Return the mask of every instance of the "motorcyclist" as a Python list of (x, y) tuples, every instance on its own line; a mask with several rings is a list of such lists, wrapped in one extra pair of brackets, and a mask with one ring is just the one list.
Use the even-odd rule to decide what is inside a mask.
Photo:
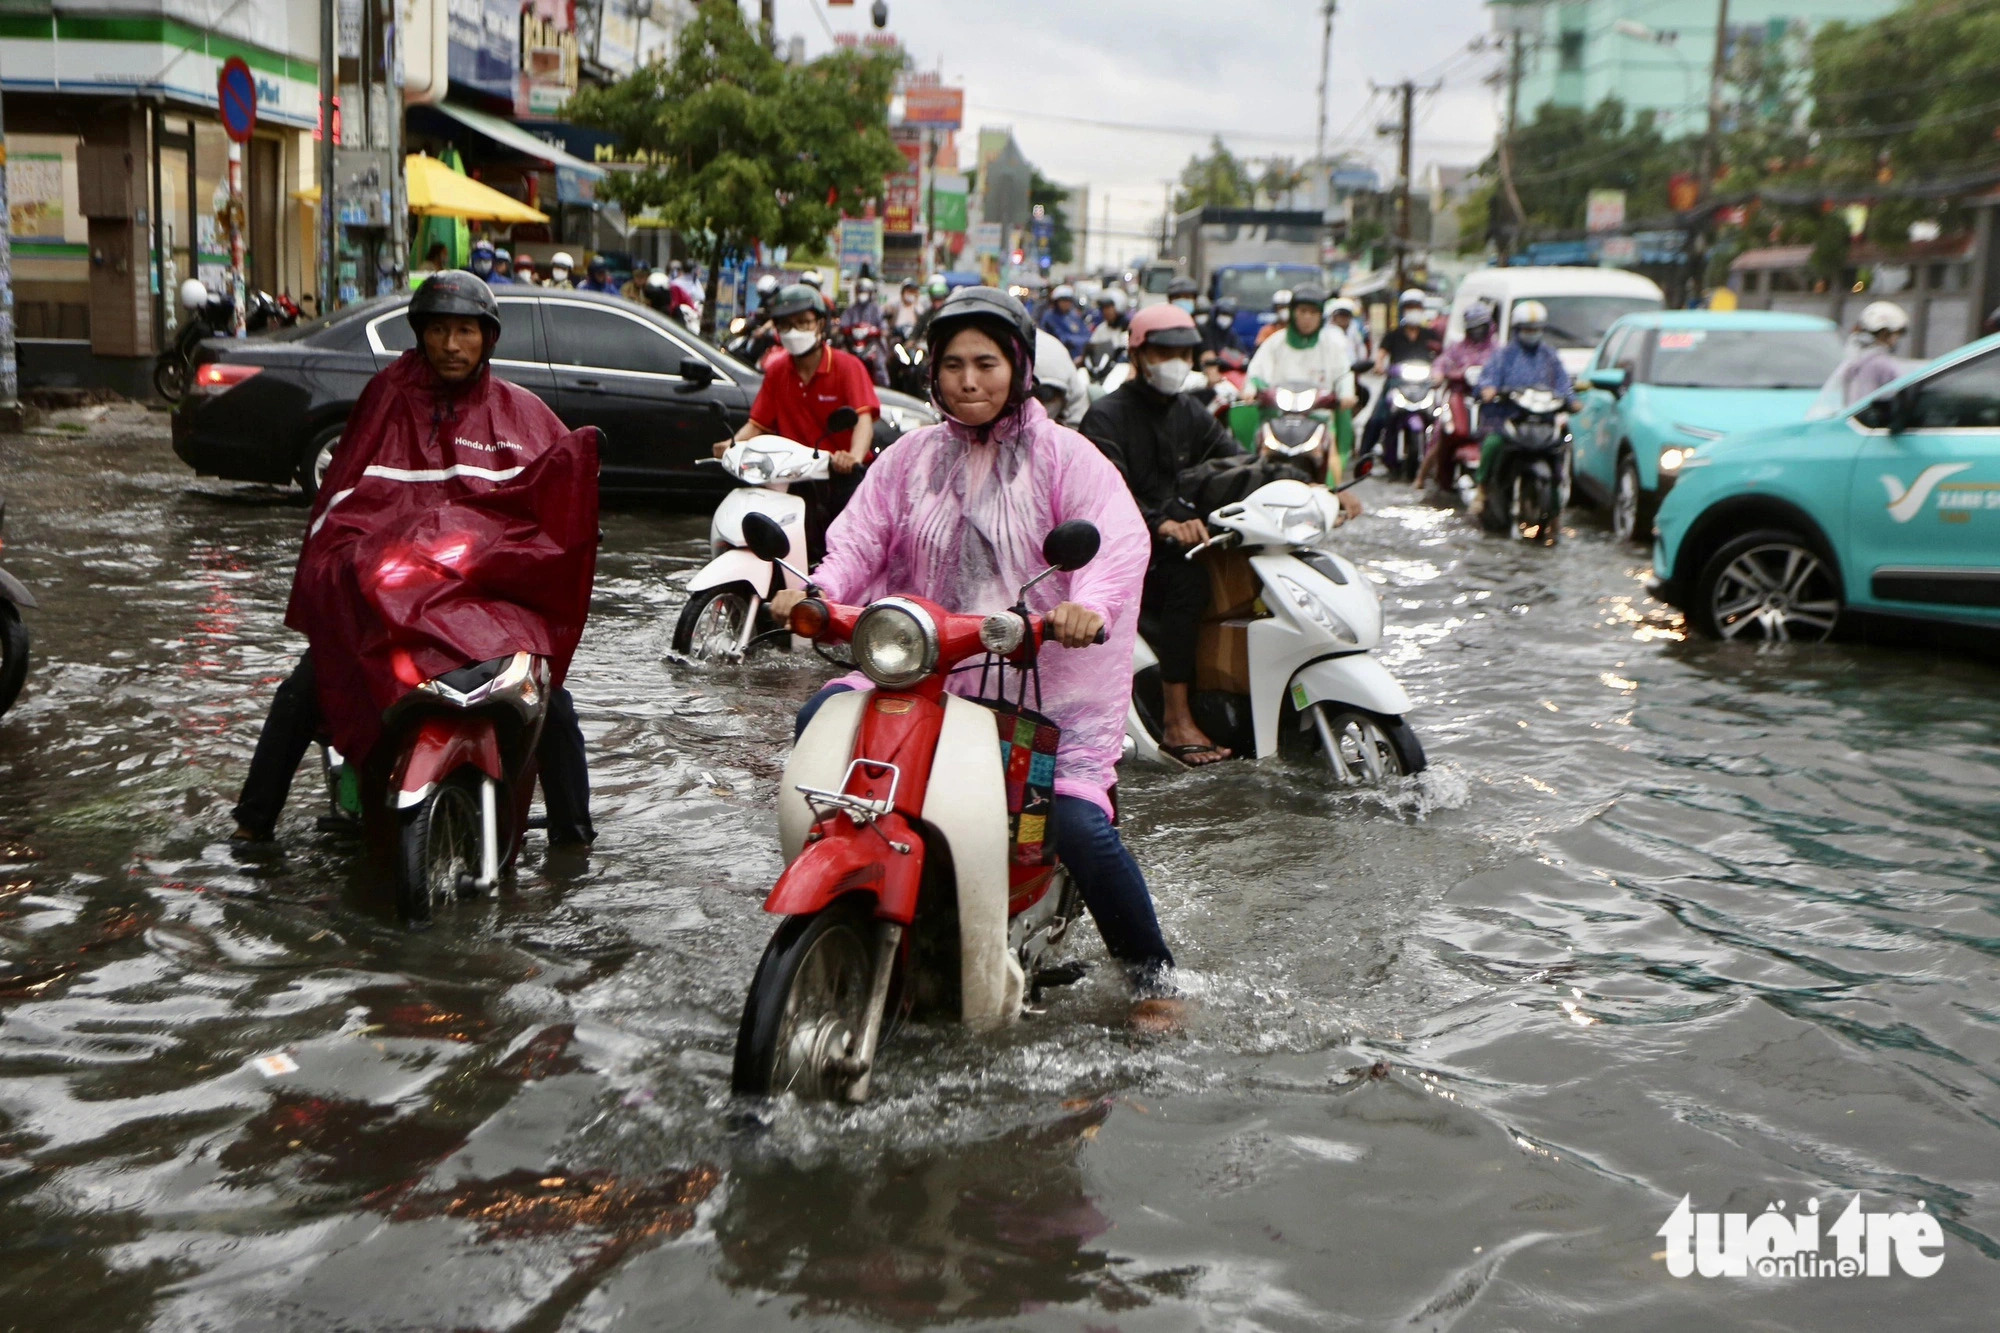
[(1837, 410), (1862, 401), (1906, 372), (1894, 354), (1909, 325), (1909, 318), (1899, 305), (1879, 299), (1864, 307), (1856, 324), (1849, 354), (1836, 369), (1828, 384), (1826, 397), (1838, 394)]
[[(1085, 900), (1112, 957), (1124, 967), (1143, 997), (1131, 1018), (1144, 1027), (1173, 1019), (1173, 1002), (1161, 1000), (1174, 966), (1143, 877), (1112, 823), (1112, 798), (1130, 696), (1130, 670), (1147, 549), (1146, 529), (1115, 469), (1081, 436), (1056, 424), (1032, 397), (1035, 326), (1022, 304), (997, 288), (969, 287), (953, 293), (935, 314), (930, 331), (931, 396), (947, 420), (904, 436), (869, 475), (829, 535), (827, 556), (813, 574), (825, 598), (859, 604), (888, 592), (927, 597), (958, 613), (1002, 612), (1014, 603), (1021, 585), (1042, 572), (1041, 543), (1064, 520), (1088, 520), (1102, 536), (1097, 556), (1076, 572), (1055, 574), (1029, 594), (1029, 606), (1047, 617), (1048, 641), (1039, 660), (1039, 707), (1060, 729), (1050, 839)], [(800, 714), (800, 732), (827, 697), (869, 684), (852, 674), (823, 688)], [(979, 673), (962, 671), (947, 688), (977, 698)], [(773, 599), (773, 612), (786, 616), (803, 594), (785, 591)], [(1091, 646), (1101, 628), (1108, 642)]]
[(1116, 325), (1121, 319), (1122, 303), (1121, 294), (1112, 288), (1106, 288), (1097, 295), (1094, 309), (1089, 316), (1093, 338), (1108, 324)]
[(1038, 328), (1036, 332), (1033, 393), (1051, 419), (1073, 429), (1080, 425), (1091, 404), (1090, 381), (1086, 372), (1072, 359), (1063, 343), (1047, 330)]
[(504, 247), (496, 247), (494, 251), (493, 281), (497, 283), (513, 284), (515, 281), (511, 253)]
[(569, 288), (573, 286), (574, 258), (567, 252), (560, 251), (551, 256), (547, 286), (554, 288)]
[(1208, 570), (1185, 555), (1209, 536), (1201, 515), (1179, 496), (1180, 473), (1208, 460), (1243, 456), (1243, 447), (1216, 418), (1183, 391), (1201, 341), (1192, 315), (1171, 304), (1151, 306), (1134, 314), (1129, 325), (1132, 378), (1091, 407), (1080, 428), (1122, 474), (1153, 538), (1140, 611), (1141, 629), (1159, 657), (1164, 699), (1164, 750), (1185, 764), (1198, 767), (1232, 757), (1229, 748), (1215, 744), (1197, 725), (1190, 710), (1198, 628), (1209, 599)]
[(538, 279), (536, 262), (531, 254), (521, 251), (515, 258), (512, 275), (518, 285), (534, 287), (541, 285)]
[(888, 314), (889, 326), (897, 338), (906, 340), (916, 336), (919, 322), (926, 311), (919, 286), (913, 278), (902, 282), (897, 303)]
[(1077, 308), (1074, 287), (1068, 284), (1061, 284), (1054, 289), (1049, 307), (1042, 315), (1038, 326), (1056, 338), (1068, 352), (1073, 362), (1080, 361), (1091, 334), (1086, 319)]
[(649, 274), (643, 291), (644, 303), (662, 314), (670, 314), (673, 308), (672, 299), (674, 292), (669, 275), (656, 271)]
[[(1407, 362), (1431, 363), (1439, 353), (1437, 337), (1428, 326), (1424, 292), (1413, 288), (1404, 291), (1398, 299), (1398, 325), (1383, 337), (1374, 357), (1374, 372), (1379, 375), (1386, 374), (1390, 366)], [(1361, 447), (1364, 454), (1378, 446), (1388, 423), (1390, 409), (1389, 394), (1385, 391), (1375, 405), (1364, 430)]]
[[(1446, 348), (1432, 364), (1432, 380), (1448, 389), (1456, 389), (1472, 397), (1464, 382), (1468, 371), (1483, 368), (1498, 348), (1494, 338), (1494, 310), (1486, 300), (1475, 300), (1467, 306), (1463, 317), (1464, 337)], [(1443, 451), (1455, 445), (1448, 428), (1436, 432), (1433, 444), (1420, 469), (1416, 482), (1419, 487), (1434, 476), (1441, 476)], [(1474, 423), (1468, 420), (1464, 425), (1469, 432)]]
[(608, 262), (600, 255), (593, 255), (588, 263), (586, 280), (577, 286), (577, 290), (613, 296), (619, 295), (619, 287), (612, 279)]
[(1511, 338), (1485, 362), (1480, 385), (1482, 445), (1477, 479), (1482, 489), (1478, 507), (1484, 503), (1483, 491), (1503, 442), (1501, 428), (1512, 413), (1508, 406), (1497, 401), (1503, 393), (1528, 388), (1548, 389), (1566, 402), (1571, 412), (1577, 410), (1574, 387), (1554, 347), (1546, 340), (1547, 310), (1541, 302), (1526, 299), (1513, 306)]
[(802, 272), (799, 282), (818, 291), (824, 291), (824, 279), (822, 273), (817, 268), (808, 268)]
[(857, 329), (865, 326), (875, 330), (874, 340), (857, 353), (876, 385), (886, 386), (888, 382), (886, 348), (882, 339), (886, 324), (886, 317), (876, 297), (876, 285), (872, 278), (862, 277), (856, 283), (854, 300), (840, 316), (839, 326), (844, 340), (852, 347)]
[(1204, 350), (1216, 353), (1226, 350), (1244, 352), (1243, 344), (1234, 327), (1238, 308), (1234, 297), (1223, 297), (1214, 303), (1209, 318), (1200, 325)]
[(473, 244), (468, 263), (469, 270), (490, 285), (512, 285), (512, 279), (498, 270), (496, 259), (496, 248), (490, 240), (481, 239)]
[(1253, 391), (1260, 393), (1283, 383), (1311, 382), (1321, 394), (1334, 396), (1333, 426), (1339, 454), (1339, 470), (1334, 477), (1342, 476), (1353, 449), (1352, 414), (1356, 401), (1350, 346), (1344, 334), (1323, 328), (1326, 291), (1308, 284), (1293, 291), (1283, 334), (1260, 344), (1247, 369)]
[[(542, 445), (568, 432), (539, 397), (491, 374), (488, 364), (501, 332), (500, 309), (485, 282), (472, 273), (450, 271), (428, 278), (411, 299), (407, 313), (419, 344), (373, 377), (355, 407), (349, 426), (315, 502), (285, 623), (309, 635), (309, 650), (277, 690), (234, 812), (236, 841), (269, 842), (298, 767), (330, 714), (352, 711), (368, 697), (353, 684), (352, 644), (311, 637), (317, 609), (305, 577), (322, 529), (337, 505), (343, 531), (365, 522), (368, 514), (407, 503), (400, 486), (433, 483), (448, 469), (459, 486), (489, 489), (496, 483), (458, 473), (463, 468), (491, 469), (497, 457), (520, 459), (530, 436)], [(571, 695), (559, 686), (552, 691), (537, 755), (552, 845), (587, 846), (593, 839), (584, 742)], [(376, 458), (389, 449), (401, 467), (375, 467)], [(408, 469), (412, 454), (433, 468)]]
[(1255, 344), (1260, 348), (1268, 341), (1286, 328), (1289, 322), (1289, 313), (1293, 303), (1293, 292), (1289, 289), (1279, 289), (1273, 294), (1272, 305), (1272, 319), (1260, 328)]
[(1191, 315), (1195, 312), (1196, 299), (1199, 292), (1199, 285), (1190, 277), (1177, 277), (1170, 281), (1168, 289), (1168, 303)]

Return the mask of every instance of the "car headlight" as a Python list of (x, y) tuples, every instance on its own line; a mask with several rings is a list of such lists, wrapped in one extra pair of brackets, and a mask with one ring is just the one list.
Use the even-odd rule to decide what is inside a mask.
[(1661, 451), (1658, 461), (1659, 470), (1663, 473), (1677, 473), (1693, 451), (1681, 448), (1669, 447)]
[(1358, 646), (1358, 635), (1346, 621), (1320, 598), (1295, 581), (1279, 574), (1275, 580), (1300, 612), (1339, 641)]
[(889, 598), (871, 605), (857, 621), (851, 639), (852, 657), (858, 667), (878, 685), (892, 689), (906, 688), (925, 678), (935, 667), (939, 651), (937, 629), (924, 609), (901, 598)]
[(882, 417), (897, 428), (899, 432), (907, 433), (938, 424), (938, 418), (930, 410), (895, 404), (883, 404), (881, 408)]

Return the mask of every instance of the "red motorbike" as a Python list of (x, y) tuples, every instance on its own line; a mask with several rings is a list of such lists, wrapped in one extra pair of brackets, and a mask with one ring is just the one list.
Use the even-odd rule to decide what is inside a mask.
[[(1046, 720), (1006, 700), (1010, 675), (1028, 701), (1046, 625), (1026, 607), (1027, 592), (1052, 573), (1080, 568), (1096, 555), (1100, 534), (1089, 522), (1069, 522), (1049, 533), (1042, 552), (1050, 567), (1024, 587), (1011, 611), (987, 616), (950, 613), (927, 599), (890, 595), (864, 608), (827, 604), (811, 586), (792, 614), (792, 631), (821, 645), (843, 643), (876, 688), (829, 697), (800, 738), (787, 764), (780, 796), (780, 833), (787, 864), (763, 909), (781, 919), (750, 984), (737, 1039), (732, 1082), (738, 1093), (861, 1102), (867, 1095), (886, 1021), (935, 1015), (983, 1030), (1013, 1022), (1033, 987), (1075, 980), (1075, 973), (1047, 966), (1083, 910), (1080, 895), (1046, 840), (1056, 736)], [(995, 698), (976, 702), (944, 690), (954, 670), (982, 655), (1001, 681)], [(751, 513), (742, 526), (755, 553), (777, 563), (789, 554), (789, 540), (776, 523)]]
[(877, 324), (858, 323), (845, 328), (844, 335), (847, 349), (868, 367), (873, 381), (880, 387), (888, 387), (887, 365), (888, 361), (883, 328)]
[(1453, 497), (1463, 507), (1470, 508), (1477, 486), (1476, 479), (1481, 449), (1481, 437), (1477, 428), (1479, 408), (1476, 396), (1481, 367), (1473, 366), (1461, 375), (1447, 378), (1445, 408), (1435, 419), (1429, 448), (1433, 485), (1437, 491)]

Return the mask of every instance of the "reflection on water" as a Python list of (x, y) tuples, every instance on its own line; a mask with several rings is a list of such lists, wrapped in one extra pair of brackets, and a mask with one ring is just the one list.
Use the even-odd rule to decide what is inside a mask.
[[(610, 512), (593, 624), (575, 674), (604, 836), (587, 864), (549, 866), (533, 841), (513, 887), (417, 936), (398, 930), (345, 844), (313, 831), (312, 781), (298, 782), (278, 856), (238, 859), (226, 818), (271, 690), (299, 650), (280, 622), (303, 509), (286, 493), (190, 483), (151, 416), (121, 408), (85, 435), (0, 439), (10, 506), (9, 565), (43, 596), (29, 693), (0, 726), (0, 1224), (11, 1294), (39, 1328), (607, 1328), (823, 1326), (1382, 1328), (1873, 1328), (1890, 1312), (1932, 1327), (1985, 1327), (2000, 1291), (2000, 1005), (1993, 999), (2000, 724), (1991, 659), (1843, 646), (1764, 651), (1699, 643), (1638, 589), (1644, 565), (1580, 516), (1555, 552), (1492, 542), (1385, 485), (1342, 542), (1384, 592), (1388, 663), (1410, 688), (1433, 770), (1396, 792), (1342, 795), (1308, 765), (1126, 775), (1124, 831), (1152, 882), (1194, 1006), (1184, 1034), (1137, 1038), (1094, 938), (1092, 976), (998, 1038), (920, 1027), (897, 1034), (869, 1107), (740, 1109), (726, 1091), (741, 994), (769, 931), (758, 907), (778, 867), (771, 811), (790, 716), (823, 674), (807, 657), (706, 672), (666, 661), (667, 634), (706, 530), (698, 515)], [(1655, 1232), (1684, 1193), (1704, 1212), (1859, 1193), (1873, 1210), (1926, 1205), (1947, 1227), (1946, 1263), (1935, 1278), (1813, 1284), (1668, 1278)]]

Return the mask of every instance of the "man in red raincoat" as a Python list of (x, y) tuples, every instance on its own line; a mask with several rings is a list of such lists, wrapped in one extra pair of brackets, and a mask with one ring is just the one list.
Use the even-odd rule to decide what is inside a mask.
[(455, 270), (429, 278), (412, 298), (408, 314), (419, 344), (373, 378), (363, 393), (317, 495), (285, 622), (308, 637), (309, 652), (279, 688), (235, 812), (237, 840), (268, 841), (299, 763), (322, 730), (346, 759), (365, 769), (379, 738), (384, 710), (417, 684), (458, 668), (525, 650), (550, 660), (554, 686), (537, 754), (553, 845), (586, 845), (594, 838), (583, 742), (572, 699), (561, 686), (582, 632), (593, 578), (598, 531), (596, 432), (568, 432), (540, 398), (491, 374), (489, 360), (500, 334), (499, 308), (486, 284), (472, 274)]

